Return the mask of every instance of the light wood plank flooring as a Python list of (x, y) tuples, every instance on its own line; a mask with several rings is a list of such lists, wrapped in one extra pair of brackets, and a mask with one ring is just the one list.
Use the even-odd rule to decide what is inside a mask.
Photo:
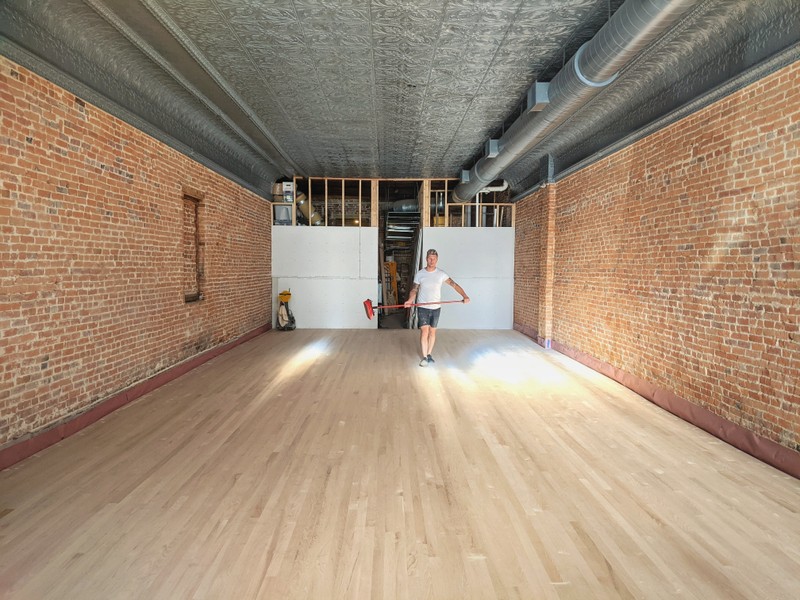
[(607, 598), (800, 599), (800, 482), (690, 426), (611, 381), (513, 331), (440, 331), (432, 368), (418, 367), (416, 330), (269, 332), (219, 357), (73, 436), (0, 474), (0, 597), (5, 600), (214, 599), (224, 600), (369, 598), (396, 599), (602, 599)]

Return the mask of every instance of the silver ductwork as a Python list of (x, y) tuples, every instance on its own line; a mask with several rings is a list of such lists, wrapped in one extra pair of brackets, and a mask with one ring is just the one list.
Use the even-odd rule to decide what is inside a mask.
[(508, 181), (504, 180), (498, 185), (485, 187), (477, 192), (479, 194), (483, 193), (498, 192), (505, 191), (509, 186)]
[(628, 0), (590, 41), (582, 46), (550, 83), (548, 92), (549, 101), (540, 112), (529, 111), (514, 122), (499, 140), (499, 151), (494, 157), (484, 156), (470, 170), (467, 178), (453, 189), (452, 202), (466, 202), (491, 183), (508, 167), (521, 158), (616, 78), (619, 71), (644, 49), (678, 22), (685, 14), (703, 0)]

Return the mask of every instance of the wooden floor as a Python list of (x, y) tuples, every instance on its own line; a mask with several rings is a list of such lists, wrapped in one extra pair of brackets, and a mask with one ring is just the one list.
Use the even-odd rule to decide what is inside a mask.
[(690, 426), (607, 379), (513, 331), (490, 332), (440, 331), (431, 369), (418, 367), (416, 330), (313, 331), (269, 332), (227, 353), (120, 410), (78, 434), (0, 474), (0, 596), (3, 600), (218, 599), (222, 600), (370, 598), (403, 599), (601, 599), (605, 598), (794, 599), (800, 598), (800, 482)]

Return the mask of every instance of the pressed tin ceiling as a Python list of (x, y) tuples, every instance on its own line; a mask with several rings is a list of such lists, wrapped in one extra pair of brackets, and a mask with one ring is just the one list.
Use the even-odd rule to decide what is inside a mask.
[[(3, 0), (0, 4), (0, 49), (4, 54), (262, 194), (269, 195), (272, 182), (283, 175), (393, 178), (456, 177), (482, 156), (485, 140), (499, 136), (525, 108), (526, 91), (534, 81), (550, 81), (583, 43), (592, 38), (621, 6), (623, 0), (343, 0)], [(502, 174), (516, 194), (542, 180), (542, 158), (549, 156), (550, 177), (562, 173), (699, 104), (798, 58), (800, 3), (795, 0), (702, 0), (671, 31), (624, 68), (617, 80)]]

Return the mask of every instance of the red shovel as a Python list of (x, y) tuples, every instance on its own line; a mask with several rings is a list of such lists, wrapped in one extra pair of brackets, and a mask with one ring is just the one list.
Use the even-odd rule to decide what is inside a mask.
[[(372, 301), (368, 299), (363, 302), (367, 317), (370, 321), (373, 318), (375, 309), (384, 309), (405, 307), (405, 304), (391, 305), (381, 305), (373, 306)], [(421, 303), (412, 304), (409, 306), (423, 306), (435, 304), (462, 303), (464, 300), (452, 300), (450, 301), (445, 301)]]

